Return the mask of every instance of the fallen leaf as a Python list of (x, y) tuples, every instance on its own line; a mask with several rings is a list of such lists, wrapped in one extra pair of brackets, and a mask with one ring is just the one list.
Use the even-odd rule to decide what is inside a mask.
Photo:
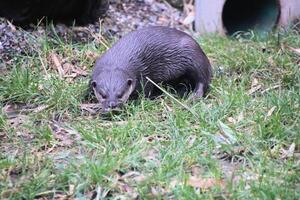
[(254, 87), (253, 87), (249, 90), (247, 94), (250, 95), (254, 93), (260, 89), (261, 89), (262, 85), (258, 85)]
[(7, 19), (7, 22), (12, 32), (15, 32), (16, 31), (16, 27), (9, 21)]
[(228, 116), (227, 121), (233, 124), (237, 123), (236, 122), (236, 121), (233, 117), (229, 117)]
[(188, 181), (187, 183), (188, 185), (196, 188), (205, 189), (209, 189), (213, 187), (225, 187), (225, 183), (222, 179), (206, 178), (198, 178), (191, 176)]
[(255, 77), (252, 81), (251, 85), (251, 89), (249, 90), (247, 94), (250, 95), (260, 89), (262, 87), (261, 83), (260, 85), (258, 81)]
[(75, 185), (74, 184), (70, 184), (69, 187), (68, 195), (69, 193), (69, 195), (73, 195), (75, 191)]
[(18, 115), (14, 117), (7, 120), (7, 124), (11, 125), (9, 126), (13, 128), (18, 128), (18, 127), (26, 122), (27, 119), (28, 121), (29, 117), (26, 115)]
[(265, 94), (264, 93), (269, 91), (270, 90), (279, 88), (282, 86), (279, 84), (274, 86), (273, 86), (262, 91), (261, 94)]
[(191, 172), (192, 176), (195, 177), (200, 177), (202, 175), (203, 171), (203, 170), (200, 166), (194, 165), (193, 167), (192, 165)]
[(70, 74), (73, 70), (75, 67), (75, 66), (69, 63), (65, 63), (61, 66), (63, 67), (64, 75)]
[(156, 164), (157, 166), (160, 165), (159, 155), (159, 151), (155, 149), (151, 148), (153, 149), (150, 149), (142, 153), (142, 157), (147, 161), (150, 161)]
[(125, 180), (126, 182), (131, 181), (133, 181), (137, 183), (144, 181), (146, 178), (147, 177), (139, 172), (135, 171), (132, 171), (128, 172), (119, 178)]
[(50, 55), (49, 55), (51, 62), (52, 60), (53, 65), (51, 65), (53, 69), (57, 70), (60, 78), (63, 78), (65, 74), (64, 75), (64, 71), (62, 67), (61, 62), (58, 55), (55, 53), (50, 53)]
[(93, 60), (96, 60), (97, 59), (99, 55), (97, 53), (90, 51), (86, 51), (85, 54), (87, 57)]
[(270, 117), (272, 115), (276, 108), (276, 106), (273, 106), (267, 113), (266, 117)]
[(75, 130), (70, 128), (62, 127), (60, 124), (56, 123), (52, 123), (50, 126), (51, 129), (53, 133), (54, 138), (59, 142), (59, 146), (69, 146), (73, 145), (74, 142), (80, 140), (81, 137), (79, 133)]
[(182, 23), (185, 25), (189, 25), (193, 23), (195, 19), (195, 14), (192, 12), (188, 14), (185, 18)]
[(193, 145), (197, 138), (197, 136), (195, 135), (190, 135), (187, 140), (188, 140), (188, 145), (191, 146)]
[(168, 141), (170, 140), (170, 136), (168, 135), (154, 134), (146, 137), (147, 141), (147, 142), (151, 143), (155, 141), (157, 142)]
[(255, 77), (252, 81), (251, 86), (251, 88), (257, 86), (258, 85), (258, 81)]
[(280, 148), (282, 149), (280, 150), (282, 155), (281, 154), (281, 159), (289, 158), (293, 157), (295, 151), (296, 145), (295, 143), (292, 143), (289, 148), (290, 149), (286, 150), (284, 148)]
[(101, 108), (100, 104), (80, 104), (80, 109), (83, 111), (87, 111), (87, 112), (92, 114), (96, 114)]
[(73, 70), (73, 72), (77, 73), (79, 75), (86, 76), (89, 74), (84, 70), (82, 70), (82, 69), (78, 67), (74, 67)]
[(168, 192), (165, 188), (157, 186), (152, 186), (151, 189), (151, 194), (156, 197), (158, 196), (162, 196), (166, 194)]
[(276, 66), (276, 65), (271, 55), (268, 59), (269, 64), (272, 66)]
[(243, 112), (242, 112), (238, 115), (237, 122), (238, 122), (242, 121), (244, 118)]
[(300, 48), (295, 48), (288, 46), (287, 46), (289, 50), (290, 50), (296, 54), (300, 56)]

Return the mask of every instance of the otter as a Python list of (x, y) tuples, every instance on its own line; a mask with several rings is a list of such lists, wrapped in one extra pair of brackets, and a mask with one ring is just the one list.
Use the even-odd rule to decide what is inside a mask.
[(188, 34), (173, 28), (158, 26), (150, 26), (133, 31), (124, 36), (102, 55), (97, 59), (92, 73), (91, 86), (97, 99), (102, 106), (103, 111), (106, 112), (118, 108), (126, 102), (131, 97), (135, 98), (137, 93), (142, 92), (148, 97), (155, 95), (155, 86), (148, 81), (149, 78), (156, 83), (164, 85), (171, 85), (177, 91), (182, 91), (182, 85), (188, 85), (193, 92), (189, 98), (196, 99), (202, 97), (208, 90), (211, 79), (212, 70), (209, 60), (197, 42)]

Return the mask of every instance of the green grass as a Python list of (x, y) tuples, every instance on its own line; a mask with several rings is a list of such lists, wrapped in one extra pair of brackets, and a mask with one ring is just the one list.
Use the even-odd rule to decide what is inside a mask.
[[(86, 66), (87, 72), (91, 72), (94, 59), (88, 56), (87, 51), (99, 54), (106, 49), (95, 41), (88, 44), (74, 44), (70, 42), (64, 42), (58, 38), (41, 37), (38, 41), (40, 47), (33, 55), (17, 57), (14, 62), (8, 66), (9, 70), (0, 76), (0, 99), (2, 110), (0, 114), (0, 199), (31, 199), (38, 198), (51, 199), (59, 197), (85, 199), (95, 198), (116, 199), (124, 197), (131, 199), (138, 196), (142, 199), (287, 199), (300, 199), (300, 151), (300, 56), (287, 47), (300, 48), (300, 36), (292, 31), (271, 33), (266, 39), (260, 39), (254, 35), (248, 39), (225, 38), (218, 36), (205, 36), (198, 40), (212, 62), (214, 74), (209, 96), (192, 104), (182, 99), (178, 99), (188, 105), (197, 115), (190, 112), (167, 96), (156, 100), (140, 99), (127, 105), (120, 114), (107, 117), (85, 115), (80, 108), (80, 104), (87, 103), (84, 97), (89, 77), (78, 77), (71, 81), (67, 78), (61, 78), (49, 60), (49, 54), (54, 53), (66, 62), (82, 68)], [(20, 106), (21, 111), (14, 113), (8, 105)], [(197, 177), (198, 188), (190, 182), (191, 176)], [(216, 181), (209, 185), (200, 182), (206, 180)], [(197, 169), (198, 173), (191, 172)], [(222, 181), (221, 185), (215, 182)]]

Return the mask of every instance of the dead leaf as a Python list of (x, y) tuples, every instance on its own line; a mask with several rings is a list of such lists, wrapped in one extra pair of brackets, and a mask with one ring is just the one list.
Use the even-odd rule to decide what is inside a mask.
[(258, 85), (258, 81), (255, 77), (252, 81), (251, 86), (251, 88), (257, 86)]
[(80, 104), (80, 108), (82, 111), (86, 111), (91, 114), (96, 114), (101, 108), (100, 104)]
[(18, 115), (14, 117), (7, 120), (7, 124), (11, 125), (9, 126), (13, 128), (18, 128), (18, 127), (26, 122), (27, 119), (28, 121), (29, 117), (26, 115)]
[(276, 65), (271, 55), (268, 59), (269, 64), (272, 66), (276, 66)]
[(273, 106), (267, 113), (266, 117), (270, 117), (272, 115), (276, 108), (276, 106)]
[(227, 121), (233, 124), (235, 124), (237, 122), (233, 117), (229, 117), (228, 116)]
[(200, 166), (194, 165), (193, 167), (192, 165), (191, 171), (191, 175), (194, 177), (200, 177), (202, 175), (203, 171), (203, 170)]
[(159, 155), (159, 151), (153, 148), (152, 149), (148, 149), (148, 150), (142, 153), (142, 157), (147, 161), (151, 161), (155, 163), (156, 165), (160, 165)]
[(290, 158), (294, 156), (295, 148), (296, 148), (296, 144), (294, 143), (292, 143), (289, 148), (290, 149), (286, 150), (283, 148), (280, 149), (282, 156), (281, 154), (281, 159)]
[(98, 58), (98, 54), (94, 52), (90, 51), (86, 51), (85, 55), (92, 60), (96, 60)]
[(287, 47), (288, 49), (296, 54), (300, 56), (300, 48), (295, 48), (288, 46)]
[(57, 70), (60, 78), (63, 78), (65, 74), (64, 75), (64, 71), (62, 67), (61, 61), (59, 57), (56, 53), (50, 53), (50, 55), (49, 55), (51, 62), (52, 60), (53, 65), (51, 65), (54, 70)]
[(187, 183), (188, 185), (196, 188), (205, 189), (209, 189), (213, 187), (220, 187), (224, 188), (225, 187), (225, 183), (224, 180), (220, 179), (208, 178), (198, 178), (191, 176), (188, 181)]
[(89, 74), (84, 70), (78, 67), (74, 67), (73, 70), (73, 72), (79, 75), (86, 76)]
[(254, 93), (260, 89), (261, 89), (262, 85), (258, 85), (254, 87), (253, 87), (249, 90), (247, 94), (250, 95)]
[(279, 88), (282, 86), (279, 84), (274, 86), (273, 86), (262, 91), (261, 94), (265, 94), (264, 93), (269, 91), (270, 90)]
[(75, 67), (75, 66), (69, 63), (65, 63), (61, 66), (63, 67), (64, 75), (70, 74), (73, 70)]
[(68, 195), (69, 193), (69, 195), (73, 195), (75, 191), (75, 185), (74, 184), (70, 184), (69, 187)]
[(16, 27), (9, 21), (7, 19), (7, 22), (12, 32), (15, 32), (16, 31)]
[(135, 171), (132, 171), (128, 172), (119, 178), (122, 179), (127, 182), (129, 181), (133, 181), (137, 183), (142, 182), (145, 180), (146, 180), (146, 176), (140, 173), (140, 172)]
[(193, 145), (197, 138), (197, 136), (195, 135), (190, 135), (188, 138), (188, 145), (191, 146)]
[(244, 118), (243, 112), (242, 112), (238, 115), (237, 122), (238, 122), (242, 121)]
[(157, 142), (161, 142), (168, 141), (170, 140), (170, 136), (168, 135), (155, 134), (145, 137), (147, 138), (147, 142), (151, 143), (155, 141)]
[(166, 195), (164, 194), (168, 194), (166, 193), (168, 192), (165, 188), (157, 186), (152, 186), (151, 188), (151, 192), (154, 197)]
[(187, 25), (189, 25), (193, 23), (195, 19), (195, 14), (192, 12), (190, 12), (185, 18), (182, 23), (182, 24)]
[(54, 138), (59, 142), (59, 146), (65, 146), (69, 147), (69, 146), (73, 145), (74, 142), (80, 140), (81, 137), (79, 133), (75, 130), (69, 128), (63, 127), (59, 124), (57, 123), (53, 123), (50, 125), (50, 129), (52, 130)]

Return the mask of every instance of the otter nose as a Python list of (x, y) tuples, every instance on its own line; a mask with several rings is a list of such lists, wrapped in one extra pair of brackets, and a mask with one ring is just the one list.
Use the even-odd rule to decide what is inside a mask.
[(113, 109), (117, 107), (117, 106), (116, 102), (112, 101), (110, 102), (109, 103), (109, 108)]

